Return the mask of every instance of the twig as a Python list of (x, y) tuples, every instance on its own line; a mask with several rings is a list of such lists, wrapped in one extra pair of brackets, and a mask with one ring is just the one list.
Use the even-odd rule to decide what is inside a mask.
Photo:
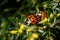
[(59, 21), (60, 23), (60, 19), (58, 20), (49, 26), (51, 27), (55, 26)]

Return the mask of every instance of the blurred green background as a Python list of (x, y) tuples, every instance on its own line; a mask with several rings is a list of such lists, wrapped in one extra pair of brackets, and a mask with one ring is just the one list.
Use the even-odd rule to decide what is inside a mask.
[[(60, 0), (0, 0), (0, 40), (60, 40)], [(32, 26), (24, 25), (24, 20), (25, 20), (25, 18), (27, 18), (28, 15), (30, 15), (30, 14), (34, 14), (42, 10), (44, 10), (47, 14), (48, 18), (47, 18), (48, 19), (47, 21), (49, 22), (47, 22), (39, 25), (39, 26), (42, 26), (43, 29), (41, 30), (40, 28), (39, 30), (37, 29), (38, 27), (37, 25), (31, 25)], [(25, 28), (23, 28), (24, 30), (22, 30), (23, 32), (22, 34), (20, 34), (21, 33), (21, 31), (17, 32), (19, 30), (20, 27), (24, 27), (24, 26), (27, 26)], [(33, 37), (30, 39), (30, 36), (33, 34), (36, 35), (36, 37), (38, 36), (38, 38), (34, 38)], [(28, 28), (31, 28), (32, 30), (31, 32), (27, 32), (26, 30), (27, 30)], [(34, 34), (34, 33), (37, 33), (37, 34)], [(12, 31), (13, 29), (14, 31)], [(17, 31), (15, 31), (16, 29)], [(10, 33), (12, 31), (12, 33)], [(30, 31), (30, 29), (29, 30)], [(16, 33), (14, 34), (14, 33)], [(36, 30), (35, 29), (36, 29)], [(35, 31), (34, 30), (35, 30)], [(16, 32), (17, 32), (17, 33)], [(37, 35), (38, 34), (38, 35)]]

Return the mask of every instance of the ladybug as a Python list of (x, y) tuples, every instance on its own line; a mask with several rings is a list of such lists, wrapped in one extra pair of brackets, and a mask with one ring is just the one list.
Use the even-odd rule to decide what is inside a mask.
[(40, 11), (40, 12), (33, 15), (30, 15), (26, 18), (25, 23), (25, 24), (30, 25), (28, 24), (33, 24), (33, 25), (37, 24), (43, 19), (47, 17), (46, 12), (42, 11)]

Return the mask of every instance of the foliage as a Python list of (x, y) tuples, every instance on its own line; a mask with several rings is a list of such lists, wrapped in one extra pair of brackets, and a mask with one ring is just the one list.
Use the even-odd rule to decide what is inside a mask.
[[(0, 40), (60, 40), (60, 0), (1, 0), (0, 3)], [(36, 25), (31, 25), (29, 26), (24, 24), (24, 20), (26, 19), (28, 15), (32, 14), (36, 14), (35, 13), (40, 11), (43, 10), (47, 13), (48, 18), (46, 18), (40, 22), (42, 22), (43, 23), (38, 26)]]

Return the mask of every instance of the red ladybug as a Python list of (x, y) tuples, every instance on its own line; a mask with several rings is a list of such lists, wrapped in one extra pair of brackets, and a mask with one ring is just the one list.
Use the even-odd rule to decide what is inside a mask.
[(25, 24), (29, 25), (30, 24), (34, 24), (32, 25), (38, 24), (41, 20), (42, 19), (43, 19), (48, 16), (46, 14), (44, 11), (40, 11), (40, 13), (37, 13), (33, 15), (29, 15), (27, 18), (25, 22)]

